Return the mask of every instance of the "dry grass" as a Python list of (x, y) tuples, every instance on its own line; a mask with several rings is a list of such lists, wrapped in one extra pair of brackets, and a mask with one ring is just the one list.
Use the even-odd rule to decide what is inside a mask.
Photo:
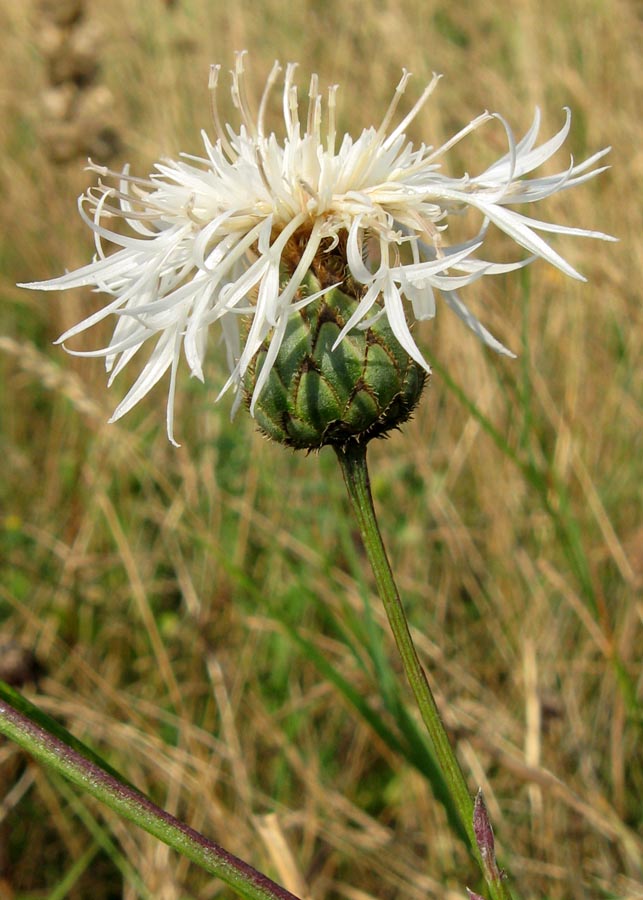
[[(641, 351), (643, 78), (640, 10), (628, 0), (479, 2), (474, 10), (439, 0), (311, 3), (112, 0), (89, 4), (101, 88), (109, 91), (97, 112), (125, 143), (123, 154), (142, 173), (160, 155), (199, 150), (199, 128), (208, 127), (207, 68), (211, 60), (230, 65), (234, 48), (248, 47), (257, 88), (276, 56), (319, 72), (323, 83), (339, 82), (344, 126), (356, 130), (380, 117), (403, 65), (415, 72), (418, 91), (433, 69), (446, 75), (413, 134), (435, 143), (487, 107), (501, 111), (520, 132), (539, 103), (548, 133), (560, 126), (563, 104), (573, 108), (572, 149), (579, 158), (611, 142), (613, 171), (550, 204), (551, 217), (617, 234), (621, 244), (559, 243), (590, 284), (573, 284), (539, 264), (528, 282), (514, 276), (468, 296), (501, 339), (522, 353), (517, 363), (491, 357), (443, 308), (421, 339), (441, 367), (414, 422), (370, 453), (376, 502), (424, 660), (431, 671), (471, 786), (483, 785), (506, 865), (522, 898), (643, 898), (641, 679), (643, 548), (641, 517)], [(242, 416), (231, 427), (225, 406), (211, 407), (222, 372), (214, 362), (205, 390), (186, 383), (179, 414), (182, 449), (170, 448), (163, 433), (162, 390), (119, 425), (104, 425), (115, 398), (106, 398), (100, 365), (66, 357), (49, 342), (87, 309), (88, 296), (41, 297), (16, 290), (15, 281), (46, 277), (87, 261), (91, 241), (74, 214), (74, 199), (87, 183), (79, 160), (54, 165), (40, 126), (45, 71), (39, 6), (2, 0), (0, 81), (1, 375), (4, 392), (0, 445), (5, 461), (0, 492), (0, 640), (32, 649), (43, 672), (29, 694), (157, 801), (301, 894), (317, 898), (461, 898), (476, 878), (422, 775), (375, 735), (290, 635), (296, 629), (393, 726), (378, 689), (377, 657), (395, 658), (377, 603), (368, 630), (362, 613), (370, 593), (333, 456), (299, 457), (261, 440)], [(15, 898), (208, 898), (228, 892), (176, 856), (34, 766), (12, 746), (0, 744), (0, 895)], [(475, 415), (448, 384), (449, 375), (474, 402)], [(476, 141), (460, 152), (473, 163)]]

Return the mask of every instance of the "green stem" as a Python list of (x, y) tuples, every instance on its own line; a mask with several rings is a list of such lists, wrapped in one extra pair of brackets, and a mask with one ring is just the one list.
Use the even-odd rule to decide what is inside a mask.
[(4, 697), (0, 697), (0, 732), (13, 740), (40, 762), (55, 770), (124, 817), (128, 819), (222, 880), (242, 896), (251, 900), (298, 900), (297, 897), (246, 863), (167, 813), (129, 785), (122, 783), (94, 762), (88, 759), (15, 708)]
[(406, 617), (378, 526), (371, 493), (366, 457), (366, 444), (353, 441), (335, 449), (341, 467), (353, 510), (357, 520), (364, 545), (407, 677), (453, 800), (493, 900), (511, 900), (511, 895), (503, 878), (492, 872), (486, 859), (487, 853), (481, 851), (474, 827), (474, 803), (461, 768), (452, 748), (424, 670), (419, 660), (409, 629)]

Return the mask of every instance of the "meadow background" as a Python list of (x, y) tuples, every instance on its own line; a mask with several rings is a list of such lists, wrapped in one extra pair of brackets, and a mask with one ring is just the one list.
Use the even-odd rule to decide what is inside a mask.
[[(246, 414), (229, 421), (229, 399), (213, 404), (225, 372), (214, 345), (205, 387), (182, 376), (177, 414), (178, 451), (164, 433), (165, 384), (115, 426), (105, 422), (125, 387), (118, 383), (107, 394), (102, 362), (70, 358), (51, 341), (101, 301), (84, 291), (48, 296), (19, 290), (14, 282), (48, 278), (90, 260), (94, 245), (76, 213), (76, 196), (92, 182), (82, 165), (87, 156), (143, 174), (163, 155), (200, 151), (200, 129), (210, 130), (208, 65), (232, 66), (234, 49), (249, 49), (249, 82), (257, 97), (274, 58), (301, 61), (300, 85), (316, 70), (323, 85), (339, 82), (340, 125), (354, 132), (380, 121), (404, 66), (415, 76), (402, 105), (408, 109), (434, 70), (445, 76), (409, 134), (436, 145), (486, 108), (502, 113), (520, 135), (541, 106), (544, 137), (559, 129), (566, 104), (574, 111), (568, 147), (578, 160), (611, 143), (610, 172), (546, 203), (541, 216), (617, 235), (619, 245), (559, 238), (555, 244), (589, 280), (577, 284), (544, 264), (468, 288), (464, 297), (489, 328), (520, 355), (514, 362), (491, 354), (443, 307), (417, 338), (437, 366), (415, 420), (369, 451), (376, 506), (417, 641), (472, 789), (483, 786), (502, 857), (522, 898), (643, 898), (642, 629), (643, 617), (642, 428), (643, 22), (641, 5), (625, 0), (486, 0), (466, 6), (441, 0), (290, 2), (115, 0), (1, 3), (0, 7), (0, 456), (0, 668), (32, 698), (162, 805), (297, 892), (311, 898), (455, 900), (477, 884), (475, 870), (447, 825), (423, 765), (426, 749), (352, 522), (334, 454), (296, 455), (260, 438)], [(0, 742), (0, 896), (7, 899), (206, 900), (231, 892), (37, 765), (11, 744)], [(452, 173), (477, 170), (503, 150), (503, 129), (489, 126), (451, 155)], [(61, 30), (54, 21), (76, 5), (85, 16)]]

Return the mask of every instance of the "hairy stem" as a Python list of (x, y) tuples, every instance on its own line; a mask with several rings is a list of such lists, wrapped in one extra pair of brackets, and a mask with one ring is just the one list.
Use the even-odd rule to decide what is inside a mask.
[(493, 900), (511, 900), (511, 895), (505, 881), (496, 868), (490, 867), (484, 849), (480, 847), (474, 824), (474, 803), (461, 768), (451, 745), (426, 675), (419, 660), (409, 629), (407, 620), (377, 523), (371, 492), (366, 457), (366, 444), (353, 441), (335, 449), (365, 548), (402, 662), (407, 677), (453, 800)]

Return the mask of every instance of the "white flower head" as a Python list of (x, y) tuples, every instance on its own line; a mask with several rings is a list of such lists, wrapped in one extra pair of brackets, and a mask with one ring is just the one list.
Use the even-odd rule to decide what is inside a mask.
[[(156, 342), (137, 379), (113, 414), (112, 421), (127, 413), (170, 369), (167, 428), (172, 443), (177, 369), (182, 350), (192, 374), (202, 380), (209, 327), (220, 326), (231, 374), (221, 393), (232, 386), (239, 392), (248, 364), (267, 339), (271, 345), (251, 402), (251, 412), (280, 346), (290, 314), (316, 297), (302, 296), (301, 286), (314, 258), (344, 242), (348, 275), (360, 286), (360, 298), (337, 343), (352, 329), (370, 324), (375, 316), (385, 315), (399, 343), (416, 362), (430, 370), (413, 338), (409, 323), (435, 316), (435, 292), (490, 348), (511, 355), (466, 308), (457, 290), (482, 277), (512, 271), (540, 257), (575, 279), (583, 277), (540, 236), (541, 231), (612, 240), (606, 234), (539, 221), (512, 209), (582, 183), (605, 170), (595, 166), (609, 148), (557, 174), (536, 178), (525, 177), (559, 150), (570, 130), (570, 112), (558, 134), (537, 147), (540, 116), (537, 110), (528, 133), (518, 142), (502, 117), (484, 112), (439, 148), (409, 143), (404, 133), (440, 80), (435, 75), (413, 108), (397, 125), (391, 124), (410, 75), (405, 71), (380, 126), (364, 129), (358, 137), (336, 135), (336, 86), (329, 88), (323, 129), (323, 104), (316, 74), (311, 77), (305, 116), (301, 121), (294, 65), (287, 65), (282, 92), (284, 137), (265, 132), (268, 99), (282, 69), (276, 62), (267, 81), (256, 118), (251, 115), (244, 83), (244, 53), (238, 53), (232, 77), (232, 97), (242, 119), (238, 130), (222, 126), (215, 101), (219, 67), (211, 68), (210, 85), (217, 142), (203, 134), (205, 156), (159, 162), (149, 178), (134, 177), (127, 166), (120, 175), (90, 163), (90, 168), (112, 181), (91, 189), (79, 199), (79, 212), (94, 233), (96, 254), (92, 263), (55, 279), (21, 286), (49, 291), (90, 285), (112, 298), (105, 306), (60, 336), (63, 343), (111, 314), (118, 319), (108, 347), (73, 354), (105, 357), (110, 383), (148, 341)], [(487, 121), (498, 120), (506, 132), (507, 153), (479, 175), (454, 178), (441, 172), (441, 158), (459, 141)], [(478, 256), (492, 224), (509, 236), (529, 255), (515, 262), (493, 263)], [(474, 210), (483, 224), (468, 241), (447, 244), (449, 219)], [(127, 223), (129, 234), (105, 225), (114, 217)], [(250, 321), (241, 340), (240, 319)], [(106, 253), (104, 240), (120, 249)], [(300, 254), (293, 264), (293, 241)]]

